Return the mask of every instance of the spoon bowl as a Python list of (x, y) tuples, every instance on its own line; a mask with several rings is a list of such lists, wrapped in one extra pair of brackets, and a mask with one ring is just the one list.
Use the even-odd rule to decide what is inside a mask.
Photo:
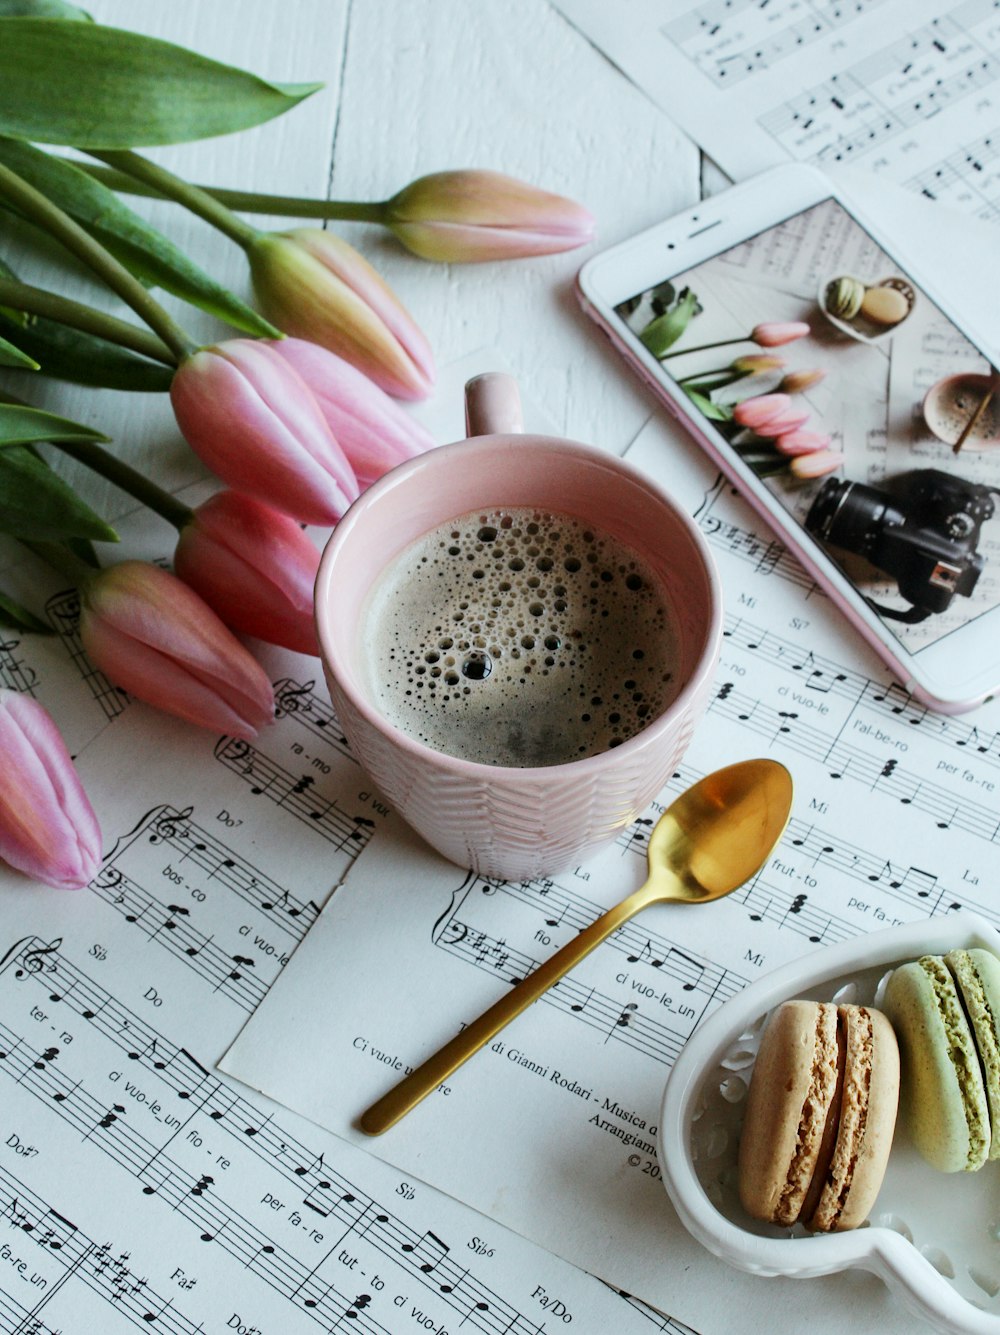
[(739, 763), (711, 773), (682, 793), (659, 819), (651, 835), (647, 853), (650, 875), (640, 888), (600, 916), (375, 1103), (361, 1117), (358, 1124), (364, 1133), (376, 1136), (392, 1126), (607, 937), (643, 909), (656, 902), (706, 903), (732, 893), (759, 870), (784, 831), (790, 812), (793, 782), (785, 767), (766, 758)]

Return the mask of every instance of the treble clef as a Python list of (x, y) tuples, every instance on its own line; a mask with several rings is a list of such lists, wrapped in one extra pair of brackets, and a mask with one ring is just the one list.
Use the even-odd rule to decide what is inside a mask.
[(193, 813), (193, 806), (187, 806), (183, 810), (177, 811), (168, 809), (153, 822), (153, 833), (150, 837), (150, 842), (154, 843), (160, 840), (170, 841), (177, 837), (186, 838), (190, 831), (186, 828), (179, 829), (179, 823), (187, 821)]
[(275, 694), (275, 709), (276, 717), (280, 717), (284, 714), (295, 714), (305, 705), (315, 686), (315, 681), (311, 680), (301, 685), (290, 678), (282, 683), (280, 690)]
[(54, 972), (58, 965), (53, 961), (45, 962), (43, 957), (56, 954), (62, 946), (62, 937), (57, 937), (46, 946), (37, 946), (25, 952), (23, 956), (23, 967), (15, 970), (15, 977), (19, 979), (35, 975), (43, 971)]

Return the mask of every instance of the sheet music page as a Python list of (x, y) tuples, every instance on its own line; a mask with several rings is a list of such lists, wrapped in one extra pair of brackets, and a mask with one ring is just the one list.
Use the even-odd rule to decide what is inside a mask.
[[(685, 1326), (606, 1286), (504, 1227), (235, 1083), (212, 1068), (289, 961), (329, 894), (360, 854), (388, 835), (392, 819), (346, 751), (315, 659), (271, 649), (261, 654), (276, 687), (277, 721), (252, 745), (191, 727), (114, 692), (83, 656), (77, 637), (75, 592), (54, 579), (45, 607), (59, 635), (4, 644), (4, 683), (60, 705), (56, 715), (81, 749), (78, 767), (102, 825), (106, 854), (99, 876), (77, 894), (47, 890), (10, 871), (0, 871), (0, 1328), (29, 1335), (144, 1329), (181, 1335), (351, 1330), (376, 1335), (464, 1329), (495, 1335), (542, 1335), (557, 1329), (685, 1332)], [(461, 383), (497, 360), (476, 358), (444, 375), (435, 435), (461, 434)], [(130, 550), (166, 558), (168, 531), (133, 515), (120, 524)], [(21, 572), (37, 600), (39, 571)]]
[[(797, 1327), (803, 1295), (796, 1281), (755, 1279), (730, 1269), (690, 1240), (664, 1195), (653, 1145), (662, 1089), (673, 1060), (698, 1022), (763, 972), (803, 954), (881, 927), (970, 907), (1000, 924), (993, 886), (1000, 784), (1000, 702), (960, 719), (931, 714), (891, 681), (808, 576), (688, 441), (665, 424), (651, 422), (627, 456), (665, 481), (692, 509), (716, 556), (727, 595), (725, 638), (714, 698), (683, 762), (659, 800), (611, 846), (585, 863), (551, 879), (518, 884), (486, 880), (445, 862), (400, 827), (365, 851), (222, 1064), (223, 1069), (382, 1158), (446, 1190), (703, 1331), (730, 1330), (737, 1310), (744, 1325)], [(758, 876), (732, 897), (709, 906), (657, 905), (627, 924), (396, 1127), (372, 1141), (353, 1127), (361, 1111), (546, 957), (644, 880), (646, 837), (657, 816), (678, 792), (718, 764), (766, 754), (788, 763), (797, 783), (793, 816), (783, 842)], [(863, 1329), (913, 1330), (913, 1324), (878, 1284), (853, 1274), (810, 1283), (810, 1328), (842, 1332), (852, 1319)], [(323, 1052), (322, 1061), (302, 1062), (301, 1052)]]
[(633, 0), (626, 6), (608, 6), (600, 0), (555, 0), (556, 7), (677, 122), (734, 179), (742, 179), (783, 161), (800, 159), (827, 168), (840, 163), (861, 163), (881, 177), (979, 218), (1000, 222), (1000, 11), (991, 0), (960, 0), (945, 7), (928, 0), (686, 0)]

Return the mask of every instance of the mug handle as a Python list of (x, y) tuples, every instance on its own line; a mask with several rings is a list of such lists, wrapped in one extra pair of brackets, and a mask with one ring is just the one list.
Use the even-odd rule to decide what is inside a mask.
[(481, 374), (469, 380), (465, 387), (466, 430), (468, 437), (493, 434), (522, 434), (524, 429), (521, 401), (516, 381), (506, 373), (493, 372)]

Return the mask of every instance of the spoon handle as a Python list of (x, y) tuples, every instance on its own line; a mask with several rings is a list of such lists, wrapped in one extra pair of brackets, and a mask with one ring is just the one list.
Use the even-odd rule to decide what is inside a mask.
[(647, 884), (604, 913), (531, 973), (364, 1112), (359, 1121), (360, 1130), (370, 1135), (381, 1134), (396, 1123), (502, 1029), (591, 952), (615, 930), (660, 895), (650, 896), (651, 885)]

